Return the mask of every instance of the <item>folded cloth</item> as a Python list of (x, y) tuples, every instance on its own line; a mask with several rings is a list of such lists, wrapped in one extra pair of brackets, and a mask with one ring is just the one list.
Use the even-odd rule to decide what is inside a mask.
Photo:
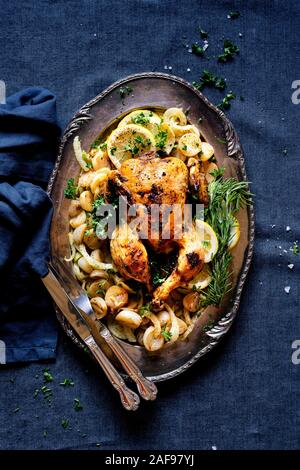
[(44, 189), (54, 164), (60, 131), (56, 119), (56, 100), (52, 93), (42, 88), (32, 87), (9, 97), (6, 104), (0, 106), (0, 269), (1, 287), (0, 314), (0, 363), (20, 362), (54, 358), (57, 338), (57, 334), (52, 303), (39, 278), (47, 274), (47, 261), (49, 257), (49, 230), (52, 212), (52, 203)]

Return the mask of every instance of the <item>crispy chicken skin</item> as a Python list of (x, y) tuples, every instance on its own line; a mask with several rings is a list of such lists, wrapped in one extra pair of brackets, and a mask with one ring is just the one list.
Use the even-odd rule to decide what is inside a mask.
[(204, 262), (204, 255), (200, 237), (195, 228), (193, 222), (188, 231), (184, 233), (182, 239), (177, 243), (180, 245), (177, 265), (168, 278), (154, 291), (152, 304), (154, 308), (160, 308), (163, 301), (165, 301), (171, 292), (171, 291), (194, 278), (202, 269)]
[[(172, 290), (189, 281), (203, 268), (203, 249), (193, 223), (190, 224), (189, 229), (178, 238), (177, 228), (182, 229), (182, 217), (188, 188), (189, 178), (188, 170), (184, 162), (174, 157), (159, 158), (155, 153), (147, 153), (140, 157), (127, 160), (123, 163), (118, 171), (112, 171), (108, 183), (108, 190), (127, 197), (128, 205), (141, 204), (146, 207), (147, 224), (139, 224), (136, 230), (129, 229), (125, 234), (127, 224), (116, 228), (111, 244), (111, 252), (114, 263), (124, 277), (134, 279), (147, 285), (151, 292), (151, 281), (148, 263), (148, 256), (145, 245), (149, 245), (156, 253), (170, 253), (175, 247), (179, 247), (178, 263), (175, 269), (159, 288), (154, 291), (153, 306), (158, 308), (168, 296)], [(168, 213), (164, 205), (176, 205), (176, 210)], [(169, 235), (167, 239), (163, 238), (165, 228), (169, 228)], [(153, 211), (153, 205), (159, 205), (159, 210), (155, 215)], [(144, 212), (138, 212), (137, 215), (142, 221)], [(153, 220), (157, 223), (156, 227), (153, 231)], [(140, 239), (146, 238), (144, 245)], [(177, 210), (181, 213), (179, 218)]]
[(125, 222), (124, 224), (117, 226), (113, 233), (110, 245), (112, 258), (119, 271), (125, 278), (133, 279), (146, 284), (149, 290), (151, 289), (150, 278), (150, 273), (148, 261), (148, 255), (145, 247), (139, 238), (137, 232), (132, 230)]
[[(150, 216), (148, 218), (148, 227), (139, 227), (139, 232), (140, 238), (145, 238), (154, 251), (158, 252), (167, 253), (173, 250), (176, 244), (174, 240), (176, 232), (176, 214), (167, 212), (167, 208), (162, 206), (159, 213), (150, 212), (152, 205), (177, 205), (177, 207), (182, 213), (186, 199), (186, 194), (188, 187), (188, 171), (185, 164), (178, 158), (170, 157), (164, 158), (156, 157), (156, 154), (154, 152), (145, 154), (138, 158), (130, 159), (124, 162), (119, 170), (112, 173), (109, 179), (108, 186), (120, 194), (127, 197), (129, 205), (136, 204), (141, 204), (146, 207)], [(162, 233), (168, 233), (166, 228), (169, 228), (169, 236), (162, 237)]]
[(189, 172), (189, 184), (192, 190), (193, 191), (198, 194), (199, 202), (203, 204), (206, 208), (208, 206), (209, 202), (208, 186), (205, 175), (202, 162), (194, 158), (190, 158), (188, 162)]

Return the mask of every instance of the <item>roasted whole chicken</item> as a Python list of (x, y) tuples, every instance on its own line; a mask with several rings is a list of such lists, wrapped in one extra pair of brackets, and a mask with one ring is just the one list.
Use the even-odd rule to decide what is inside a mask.
[[(122, 163), (119, 169), (111, 172), (108, 181), (108, 191), (126, 197), (129, 208), (136, 204), (136, 215), (129, 215), (129, 219), (115, 229), (110, 245), (112, 258), (117, 268), (125, 278), (135, 280), (145, 284), (151, 293), (152, 289), (147, 247), (158, 254), (168, 254), (177, 248), (178, 252), (177, 264), (170, 275), (152, 294), (153, 300), (153, 307), (159, 308), (168, 297), (172, 290), (191, 280), (199, 273), (203, 266), (204, 255), (201, 240), (191, 219), (185, 226), (187, 230), (183, 230), (184, 217), (183, 213), (189, 184), (189, 177), (188, 170), (183, 161), (175, 157), (158, 157), (155, 152), (149, 152), (137, 158), (129, 159)], [(132, 227), (132, 222), (137, 222), (136, 226)], [(127, 226), (130, 220), (131, 227)]]

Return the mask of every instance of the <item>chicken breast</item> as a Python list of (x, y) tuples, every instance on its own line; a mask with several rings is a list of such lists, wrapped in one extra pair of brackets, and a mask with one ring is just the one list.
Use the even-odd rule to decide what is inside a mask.
[[(176, 225), (182, 225), (181, 217), (186, 199), (186, 192), (188, 188), (188, 171), (184, 162), (175, 157), (159, 158), (154, 152), (145, 154), (139, 158), (129, 159), (122, 164), (118, 172), (112, 172), (109, 180), (108, 187), (115, 192), (127, 197), (129, 205), (137, 204), (141, 204), (147, 208), (148, 224), (146, 228), (142, 223), (139, 229), (139, 237), (148, 241), (154, 251), (168, 253), (175, 247), (174, 239), (177, 232)], [(170, 212), (167, 206), (175, 205), (176, 210)], [(158, 212), (154, 207), (160, 205)], [(142, 218), (142, 213), (137, 214)]]

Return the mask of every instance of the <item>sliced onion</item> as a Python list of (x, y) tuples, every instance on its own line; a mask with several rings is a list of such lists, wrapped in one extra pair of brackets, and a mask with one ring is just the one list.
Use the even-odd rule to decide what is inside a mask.
[(86, 260), (94, 269), (98, 269), (100, 270), (105, 269), (103, 270), (113, 269), (113, 265), (110, 263), (105, 263), (97, 261), (96, 259), (89, 255), (84, 244), (80, 244), (77, 248), (80, 253)]
[(80, 141), (78, 136), (77, 135), (74, 139), (73, 143), (73, 147), (75, 155), (76, 158), (80, 166), (85, 172), (89, 171), (89, 169), (87, 166), (87, 165), (82, 156), (82, 150)]

